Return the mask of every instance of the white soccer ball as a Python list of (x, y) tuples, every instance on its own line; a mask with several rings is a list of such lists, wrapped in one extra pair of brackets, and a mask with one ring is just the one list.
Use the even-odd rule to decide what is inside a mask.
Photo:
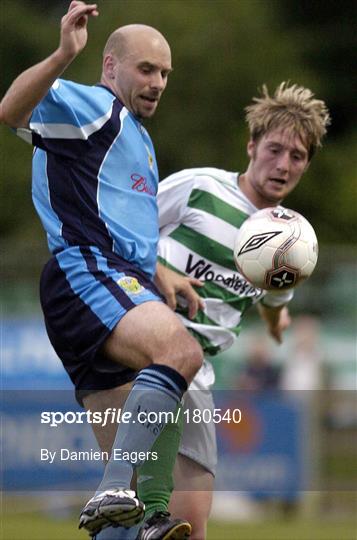
[(318, 243), (313, 227), (302, 215), (295, 211), (278, 206), (263, 209), (253, 214), (242, 224), (237, 235), (234, 248), (234, 261), (239, 272), (254, 286), (268, 290), (279, 290), (292, 288), (308, 278), (312, 273), (316, 265), (318, 256)]

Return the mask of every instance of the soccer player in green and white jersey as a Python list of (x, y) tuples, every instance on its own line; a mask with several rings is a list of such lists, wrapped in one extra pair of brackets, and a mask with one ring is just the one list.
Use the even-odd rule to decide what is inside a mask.
[[(234, 265), (232, 251), (237, 230), (247, 217), (262, 208), (279, 205), (298, 184), (323, 136), (329, 123), (329, 113), (323, 101), (315, 99), (309, 89), (282, 83), (271, 97), (264, 86), (261, 98), (256, 98), (246, 110), (250, 134), (247, 151), (250, 160), (247, 170), (243, 174), (211, 168), (186, 169), (170, 176), (160, 183), (158, 197), (160, 221), (160, 238), (156, 282), (169, 303), (199, 342), (207, 355), (213, 355), (230, 347), (240, 332), (242, 315), (253, 304), (257, 304), (269, 332), (276, 341), (281, 342), (283, 330), (291, 323), (287, 306), (293, 295), (293, 291), (269, 292), (255, 288), (238, 273)], [(206, 527), (211, 505), (215, 467), (217, 462), (214, 423), (185, 424), (175, 468), (175, 487), (170, 506), (172, 514), (188, 520), (193, 527), (191, 539), (204, 540), (206, 533)], [(189, 389), (202, 392), (187, 392), (184, 407), (205, 409), (214, 407), (210, 390), (214, 380), (213, 368), (207, 359)], [(149, 508), (153, 478), (157, 475), (157, 464), (144, 464), (139, 476), (139, 492)], [(197, 305), (188, 315), (184, 299), (175, 296), (175, 292), (188, 286), (196, 285)], [(157, 454), (169, 453), (163, 436), (156, 444)], [(160, 480), (163, 486), (165, 473), (161, 467)], [(138, 539), (146, 539), (144, 526)]]

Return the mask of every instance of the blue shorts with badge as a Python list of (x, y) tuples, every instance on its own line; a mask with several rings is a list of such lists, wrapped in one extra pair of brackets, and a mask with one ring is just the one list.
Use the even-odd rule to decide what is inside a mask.
[(47, 332), (51, 343), (74, 384), (77, 394), (113, 388), (133, 380), (137, 372), (132, 369), (106, 358), (101, 352), (101, 346), (115, 326), (128, 311), (136, 306), (148, 301), (164, 301), (148, 275), (144, 273), (132, 264), (112, 252), (104, 252), (96, 247), (88, 246), (77, 246), (68, 248), (53, 256), (44, 267), (41, 277), (40, 288), (40, 296)]

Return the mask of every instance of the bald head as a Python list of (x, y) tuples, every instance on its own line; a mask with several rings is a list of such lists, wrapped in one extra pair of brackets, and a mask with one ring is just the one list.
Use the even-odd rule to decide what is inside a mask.
[(162, 34), (154, 28), (140, 24), (132, 24), (119, 28), (111, 34), (105, 46), (103, 54), (103, 68), (101, 82), (113, 91), (129, 111), (139, 118), (151, 117), (156, 109), (162, 93), (166, 86), (168, 75), (172, 69), (171, 64), (171, 52), (168, 43)]
[(170, 53), (170, 48), (168, 42), (160, 32), (151, 26), (140, 24), (131, 24), (119, 28), (112, 33), (109, 37), (103, 51), (103, 58), (108, 54), (113, 54), (120, 60), (129, 55), (130, 55), (136, 43), (150, 43), (158, 48), (162, 48)]

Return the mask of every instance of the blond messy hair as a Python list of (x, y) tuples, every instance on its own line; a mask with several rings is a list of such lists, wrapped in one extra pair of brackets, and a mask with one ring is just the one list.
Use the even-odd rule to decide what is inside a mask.
[(253, 103), (245, 108), (247, 122), (249, 126), (250, 134), (253, 141), (257, 141), (268, 132), (275, 129), (282, 129), (298, 135), (306, 146), (308, 150), (310, 161), (317, 148), (321, 146), (321, 141), (327, 130), (330, 120), (329, 112), (324, 102), (314, 98), (314, 94), (308, 89), (294, 84), (290, 87), (287, 82), (282, 82), (276, 89), (274, 95), (270, 96), (265, 84), (261, 90), (261, 97), (253, 97)]

